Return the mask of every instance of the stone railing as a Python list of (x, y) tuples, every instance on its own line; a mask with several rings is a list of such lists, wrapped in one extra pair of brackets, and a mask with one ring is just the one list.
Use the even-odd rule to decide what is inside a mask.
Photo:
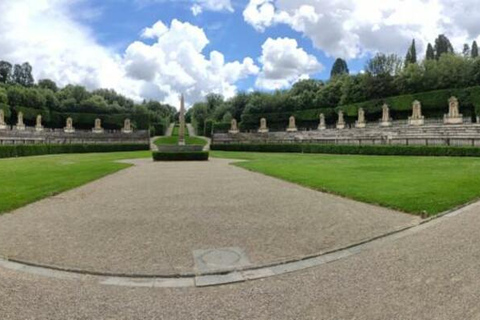
[(128, 143), (149, 144), (149, 135), (148, 131), (142, 130), (129, 133), (124, 133), (120, 131), (112, 130), (105, 130), (101, 133), (93, 132), (90, 130), (75, 130), (75, 132), (68, 133), (63, 130), (65, 129), (53, 129), (45, 128), (41, 131), (37, 131), (34, 127), (26, 127), (25, 130), (17, 130), (13, 127), (6, 127), (8, 128), (0, 131), (0, 145), (19, 144), (117, 144)]

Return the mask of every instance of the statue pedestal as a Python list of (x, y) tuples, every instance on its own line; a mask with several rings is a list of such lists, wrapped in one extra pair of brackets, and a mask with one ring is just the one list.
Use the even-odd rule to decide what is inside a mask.
[(74, 133), (75, 131), (75, 129), (73, 128), (64, 128), (64, 132), (67, 133)]
[(318, 130), (323, 131), (321, 130), (326, 130), (326, 125), (319, 125), (318, 128)]
[(259, 128), (258, 133), (268, 133), (269, 131), (269, 129), (267, 128), (265, 129), (260, 129)]
[(5, 124), (0, 124), (0, 130), (6, 130), (7, 129), (7, 125)]
[(92, 132), (95, 133), (99, 134), (104, 133), (104, 129), (102, 128), (96, 128), (92, 129)]
[(424, 125), (425, 122), (423, 117), (419, 119), (415, 119), (409, 118), (408, 123), (411, 126), (420, 126)]
[(296, 132), (299, 130), (296, 128), (287, 128), (287, 130), (285, 131), (290, 132)]
[(344, 123), (342, 124), (337, 124), (336, 127), (338, 129), (345, 129), (345, 124)]
[(18, 125), (14, 127), (16, 128), (15, 129), (18, 131), (24, 131), (26, 130), (26, 126), (24, 125)]
[(359, 122), (357, 121), (355, 125), (356, 128), (365, 128), (366, 126), (366, 122)]
[(444, 118), (444, 124), (463, 124), (463, 115), (459, 115), (459, 117), (450, 117), (447, 115), (445, 115)]
[(239, 132), (239, 130), (229, 130), (228, 133), (231, 134), (238, 134)]
[(127, 134), (133, 133), (133, 130), (131, 129), (122, 129), (121, 132)]
[(37, 132), (41, 132), (44, 131), (44, 127), (42, 126), (38, 126), (38, 124), (35, 128), (35, 129)]
[(380, 122), (380, 126), (383, 127), (388, 127), (392, 126), (392, 122), (391, 121), (383, 122), (384, 121)]

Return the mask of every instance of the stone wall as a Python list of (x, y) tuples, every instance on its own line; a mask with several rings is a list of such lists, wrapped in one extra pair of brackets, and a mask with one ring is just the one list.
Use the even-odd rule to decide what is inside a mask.
[(24, 130), (18, 130), (8, 127), (9, 128), (0, 131), (0, 145), (23, 144), (128, 144), (134, 143), (143, 144), (149, 144), (149, 135), (148, 131), (135, 131), (131, 133), (124, 133), (120, 131), (110, 131), (106, 130), (101, 133), (95, 133), (91, 131), (83, 130), (75, 130), (75, 132), (67, 133), (62, 129), (45, 129), (42, 131), (36, 131), (34, 127), (28, 127)]
[(217, 133), (213, 135), (212, 144), (243, 143), (308, 143), (331, 144), (368, 145), (439, 145), (462, 146), (476, 146), (480, 147), (480, 124), (447, 125), (431, 123), (423, 126), (409, 126), (405, 124), (396, 122), (392, 127), (381, 127), (377, 125), (372, 125), (365, 128), (335, 129), (289, 132), (247, 133)]

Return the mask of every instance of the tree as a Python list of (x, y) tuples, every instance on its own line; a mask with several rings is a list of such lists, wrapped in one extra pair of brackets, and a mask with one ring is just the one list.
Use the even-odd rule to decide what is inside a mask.
[(333, 65), (332, 69), (331, 70), (331, 77), (332, 77), (344, 74), (349, 74), (349, 70), (346, 61), (340, 58), (337, 58)]
[(442, 35), (439, 35), (435, 41), (435, 57), (437, 60), (444, 54), (453, 54), (454, 50), (452, 45), (450, 41), (445, 35), (441, 34)]
[(4, 61), (0, 61), (0, 83), (7, 83), (11, 82), (12, 72), (12, 64), (11, 64), (8, 62)]
[(34, 79), (32, 75), (32, 69), (31, 65), (27, 62), (20, 65), (18, 65), (18, 64), (14, 66), (13, 78), (13, 82), (22, 86), (26, 87), (30, 87), (34, 85)]
[(470, 46), (468, 44), (464, 44), (464, 46), (462, 52), (463, 56), (466, 58), (468, 58), (471, 54)]
[(58, 91), (58, 89), (57, 84), (53, 81), (49, 79), (43, 79), (38, 81), (38, 87), (42, 88), (43, 89), (48, 89), (54, 92), (54, 93)]
[(473, 58), (477, 58), (479, 55), (478, 46), (476, 41), (473, 41), (472, 47), (471, 50), (471, 57)]
[(409, 65), (409, 64), (413, 64), (417, 63), (417, 57), (415, 40), (414, 38), (412, 41), (412, 43), (408, 50), (405, 60), (405, 67)]
[(435, 52), (433, 47), (429, 42), (428, 44), (426, 54), (426, 60), (434, 60), (435, 58)]
[(384, 75), (389, 74), (387, 75), (393, 76), (399, 73), (402, 68), (403, 63), (401, 59), (397, 55), (393, 54), (387, 55), (380, 53), (378, 53), (375, 57), (369, 60), (365, 68), (367, 73), (369, 73), (374, 76)]

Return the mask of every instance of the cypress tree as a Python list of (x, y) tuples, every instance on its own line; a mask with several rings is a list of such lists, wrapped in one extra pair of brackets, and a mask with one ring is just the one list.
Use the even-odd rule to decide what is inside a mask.
[(432, 45), (429, 43), (427, 47), (426, 56), (426, 60), (434, 60), (435, 58), (435, 53)]
[(337, 58), (332, 68), (331, 73), (331, 77), (338, 76), (336, 75), (348, 74), (349, 72), (348, 66), (345, 60), (341, 59), (342, 58)]
[(479, 54), (478, 50), (478, 46), (476, 41), (474, 41), (472, 45), (471, 52), (471, 57), (473, 58), (477, 58)]
[(412, 43), (408, 50), (405, 60), (405, 67), (409, 64), (413, 64), (417, 63), (417, 57), (416, 48), (415, 39), (413, 39)]
[(439, 35), (435, 41), (435, 57), (437, 60), (442, 56), (440, 55), (454, 53), (453, 47), (450, 41), (445, 35), (441, 34), (442, 35)]

